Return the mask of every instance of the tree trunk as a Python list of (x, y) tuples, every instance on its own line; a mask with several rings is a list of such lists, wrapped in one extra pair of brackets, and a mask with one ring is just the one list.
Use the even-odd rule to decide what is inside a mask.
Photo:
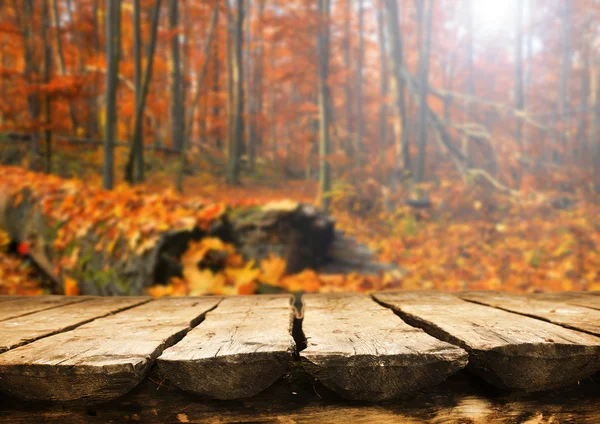
[[(402, 76), (403, 60), (403, 47), (402, 34), (399, 16), (399, 12), (396, 0), (385, 0), (386, 10), (387, 14), (391, 45), (391, 63), (392, 71), (391, 75), (395, 105), (395, 111), (396, 117), (394, 126), (396, 142), (395, 140), (397, 158), (395, 163), (398, 165), (401, 159), (406, 172), (410, 172), (412, 166), (409, 148), (409, 130), (405, 98), (405, 83)], [(396, 175), (392, 180), (394, 183)]]
[(143, 152), (144, 148), (142, 136), (143, 130), (143, 120), (146, 101), (152, 74), (159, 20), (162, 0), (155, 0), (151, 21), (151, 36), (150, 41), (147, 47), (147, 59), (145, 72), (139, 95), (136, 92), (136, 105), (133, 136), (127, 162), (125, 168), (125, 180), (132, 184), (134, 181), (141, 182), (144, 178), (144, 169)]
[(179, 167), (176, 182), (176, 187), (179, 192), (183, 192), (183, 179), (186, 153), (189, 146), (193, 127), (193, 120), (196, 106), (201, 96), (205, 77), (210, 61), (210, 55), (213, 42), (215, 29), (218, 23), (219, 11), (219, 1), (217, 0), (212, 14), (209, 30), (204, 52), (204, 61), (202, 67), (197, 73), (196, 92), (191, 104), (187, 112), (186, 131), (184, 139), (184, 143), (180, 152)]
[(113, 188), (114, 182), (114, 144), (116, 136), (117, 112), (116, 98), (118, 85), (118, 71), (120, 58), (121, 38), (121, 0), (107, 0), (107, 5), (105, 22), (106, 26), (106, 55), (107, 61), (106, 84), (105, 90), (106, 94), (105, 117), (106, 115), (105, 130), (104, 164), (103, 179), (103, 187), (109, 190)]
[(358, 0), (358, 35), (359, 39), (358, 54), (356, 74), (356, 94), (357, 98), (356, 105), (357, 114), (356, 115), (356, 134), (354, 150), (357, 156), (358, 164), (361, 160), (361, 153), (363, 149), (364, 124), (363, 105), (363, 79), (364, 57), (364, 7), (363, 0)]
[(420, 49), (420, 63), (419, 78), (420, 82), (419, 105), (418, 149), (417, 163), (415, 177), (415, 182), (418, 183), (424, 182), (425, 178), (426, 164), (427, 123), (427, 118), (428, 106), (427, 102), (429, 75), (429, 61), (431, 41), (431, 33), (433, 5), (432, 0), (424, 0), (420, 3), (423, 10), (422, 16), (424, 21), (422, 26), (424, 33), (422, 39), (422, 45)]
[[(467, 42), (466, 50), (468, 75), (466, 79), (467, 88), (466, 91), (469, 98), (473, 97), (475, 93), (474, 80), (474, 67), (473, 62), (474, 58), (473, 45), (474, 32), (473, 23), (473, 0), (466, 0), (465, 6), (466, 8), (465, 18), (466, 22)], [(464, 133), (462, 140), (462, 152), (468, 163), (470, 162), (469, 157), (469, 143), (470, 139), (468, 135)], [(471, 106), (469, 101), (467, 100), (465, 104), (465, 120), (467, 124), (471, 122)]]
[[(52, 61), (52, 48), (49, 40), (50, 14), (48, 2), (50, 0), (43, 0), (42, 11), (42, 27), (40, 35), (43, 41), (44, 53), (44, 80), (45, 84), (49, 84), (51, 79)], [(46, 93), (44, 97), (44, 113), (45, 117), (44, 128), (44, 132), (46, 148), (46, 157), (45, 170), (49, 175), (52, 171), (52, 131), (51, 133), (52, 118), (51, 101), (50, 94)]]
[[(24, 0), (22, 14), (18, 14), (20, 28), (22, 36), (25, 67), (25, 75), (31, 81), (37, 72), (37, 68), (34, 59), (34, 55), (35, 51), (33, 37), (33, 19), (34, 5), (33, 0)], [(32, 122), (31, 150), (30, 155), (31, 158), (29, 167), (34, 169), (38, 154), (38, 135), (36, 130), (33, 130), (38, 123), (40, 108), (39, 101), (39, 97), (36, 93), (32, 92), (27, 97), (29, 115)]]
[[(568, 87), (571, 65), (570, 38), (571, 26), (571, 15), (570, 0), (562, 0), (563, 5), (562, 16), (562, 25), (561, 48), (562, 58), (561, 62), (559, 104), (560, 123), (562, 121), (561, 137), (563, 154), (567, 153), (566, 152), (568, 138), (567, 135), (569, 122), (568, 111), (568, 104), (569, 98)], [(561, 162), (560, 153), (556, 150), (554, 160), (557, 162)]]
[(169, 28), (172, 36), (171, 41), (170, 81), (171, 83), (171, 129), (172, 145), (176, 150), (180, 150), (183, 142), (184, 126), (182, 111), (183, 103), (181, 86), (182, 82), (180, 52), (179, 19), (179, 12), (178, 5), (179, 1), (169, 1)]
[[(522, 28), (523, 14), (523, 9), (526, 5), (520, 0), (515, 0), (515, 11), (516, 9), (515, 19), (515, 84), (514, 88), (515, 106), (516, 111), (523, 111), (524, 107), (523, 78), (523, 32)], [(521, 146), (521, 150), (523, 150), (523, 124), (520, 118), (517, 122), (517, 126), (515, 136), (517, 143)]]
[(318, 11), (319, 15), (317, 41), (319, 66), (318, 64), (318, 84), (319, 124), (320, 142), (319, 146), (320, 164), (320, 193), (322, 201), (321, 205), (324, 212), (327, 213), (330, 205), (331, 177), (331, 169), (329, 158), (331, 151), (329, 127), (328, 87), (330, 52), (330, 31), (329, 27), (330, 23), (330, 0), (318, 0)]
[[(133, 0), (133, 44), (134, 74), (135, 98), (134, 107), (137, 112), (141, 105), (142, 86), (143, 82), (142, 65), (142, 51), (143, 47), (142, 43), (141, 24), (141, 0)], [(144, 135), (143, 130), (136, 134), (136, 121), (134, 116), (134, 133), (139, 139), (139, 145), (133, 149), (134, 161), (137, 174), (132, 180), (143, 181), (144, 163), (144, 149), (139, 147), (144, 145)], [(135, 139), (132, 135), (132, 144), (136, 143)]]
[(598, 99), (598, 94), (600, 78), (600, 68), (597, 57), (593, 51), (590, 66), (590, 108), (592, 112), (591, 115), (589, 147), (590, 151), (591, 165), (593, 176), (593, 184), (595, 187), (596, 191), (600, 190), (600, 143), (599, 134), (600, 112), (600, 107)]
[(387, 40), (383, 4), (380, 4), (376, 6), (378, 34), (380, 50), (380, 95), (379, 118), (379, 142), (382, 159), (385, 155), (387, 144), (388, 112), (387, 97), (389, 93), (389, 70), (388, 59)]
[(351, 33), (352, 15), (352, 5), (354, 0), (346, 0), (345, 7), (344, 46), (344, 59), (345, 69), (348, 74), (345, 85), (346, 117), (346, 137), (345, 148), (347, 155), (351, 157), (353, 154), (353, 132), (354, 118), (353, 107), (352, 82), (352, 37)]
[[(67, 75), (67, 71), (64, 56), (61, 33), (60, 18), (58, 3), (58, 0), (52, 0), (52, 11), (53, 21), (55, 29), (56, 45), (59, 68), (61, 75), (63, 76)], [(78, 126), (74, 106), (70, 100), (69, 102), (69, 115), (71, 123), (72, 131), (76, 133)], [(80, 51), (80, 55), (84, 54)]]
[(232, 140), (229, 142), (231, 149), (229, 153), (227, 175), (227, 183), (231, 185), (237, 185), (240, 181), (240, 155), (243, 139), (243, 127), (244, 96), (243, 89), (244, 85), (243, 76), (243, 64), (242, 60), (243, 44), (243, 26), (245, 10), (244, 0), (236, 0), (237, 6), (237, 13), (235, 21), (234, 32), (232, 62), (233, 105), (233, 131), (231, 132)]

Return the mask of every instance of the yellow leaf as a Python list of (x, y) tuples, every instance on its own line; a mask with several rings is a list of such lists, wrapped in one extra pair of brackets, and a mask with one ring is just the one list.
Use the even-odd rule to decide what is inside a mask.
[(267, 284), (277, 286), (282, 277), (284, 276), (286, 268), (286, 261), (283, 259), (272, 254), (269, 257), (262, 260), (261, 263), (262, 274), (260, 279)]
[(65, 277), (64, 280), (64, 289), (65, 295), (70, 296), (75, 296), (79, 295), (79, 290), (78, 283), (73, 279), (69, 277)]
[(262, 207), (262, 211), (267, 212), (272, 211), (291, 212), (297, 209), (299, 204), (299, 202), (288, 199), (284, 199), (286, 200), (274, 201), (270, 202), (266, 204)]

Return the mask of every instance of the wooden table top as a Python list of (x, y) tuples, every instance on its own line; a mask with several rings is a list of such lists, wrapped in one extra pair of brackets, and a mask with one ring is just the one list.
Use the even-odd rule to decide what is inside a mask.
[(0, 297), (0, 422), (44, 422), (75, 421), (208, 422), (219, 419), (223, 422), (335, 422), (343, 416), (353, 422), (444, 421), (453, 422), (469, 418), (477, 422), (510, 422), (533, 419), (600, 423), (600, 296), (599, 292), (519, 295), (491, 292), (438, 293), (434, 292), (380, 292), (365, 294), (304, 294), (301, 309), (297, 310), (291, 295), (165, 298), (129, 297), (112, 298), (47, 296), (43, 297)]

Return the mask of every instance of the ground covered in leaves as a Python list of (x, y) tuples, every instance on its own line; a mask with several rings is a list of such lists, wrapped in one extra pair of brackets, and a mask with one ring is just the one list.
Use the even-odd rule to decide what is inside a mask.
[[(338, 227), (370, 247), (382, 262), (397, 264), (405, 271), (365, 277), (358, 272), (346, 275), (326, 275), (310, 270), (293, 275), (285, 275), (285, 261), (274, 255), (260, 261), (245, 261), (232, 245), (212, 236), (190, 244), (180, 260), (184, 278), (174, 278), (166, 285), (157, 285), (148, 290), (153, 295), (248, 294), (275, 290), (309, 292), (436, 289), (442, 290), (497, 289), (513, 292), (577, 290), (600, 290), (600, 206), (596, 197), (579, 191), (532, 193), (524, 190), (516, 195), (501, 194), (482, 185), (455, 183), (442, 179), (420, 188), (427, 191), (431, 207), (417, 208), (405, 204), (406, 195), (399, 190), (393, 195), (374, 181), (338, 186), (334, 194), (332, 211)], [(159, 174), (151, 177), (146, 185), (133, 188), (120, 184), (112, 193), (100, 189), (97, 181), (68, 180), (29, 172), (20, 168), (0, 168), (0, 191), (5, 198), (27, 187), (56, 225), (55, 249), (63, 253), (52, 264), (54, 273), (64, 278), (66, 294), (78, 294), (77, 278), (69, 272), (82, 257), (77, 247), (79, 238), (103, 228), (95, 249), (103, 249), (117, 256), (129, 251), (142, 251), (156, 244), (160, 232), (170, 228), (206, 227), (230, 206), (259, 205), (283, 201), (314, 202), (316, 190), (314, 182), (296, 181), (276, 185), (248, 180), (242, 187), (226, 188), (216, 178), (206, 175), (186, 178), (185, 196), (178, 195)], [(51, 290), (29, 259), (27, 242), (14, 245), (6, 231), (0, 229), (0, 294), (43, 294)], [(226, 263), (222, 270), (201, 269), (196, 266), (210, 252), (220, 252)], [(119, 248), (123, 239), (130, 249)], [(12, 203), (23, 200), (13, 195)]]

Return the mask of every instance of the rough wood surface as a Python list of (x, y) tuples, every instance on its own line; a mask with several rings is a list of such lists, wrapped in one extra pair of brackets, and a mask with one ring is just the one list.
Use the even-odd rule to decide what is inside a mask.
[(291, 335), (294, 315), (291, 296), (282, 296), (246, 296), (227, 298), (221, 302), (215, 310), (208, 313), (205, 321), (186, 335), (180, 342), (165, 351), (158, 359), (158, 364), (162, 374), (184, 390), (220, 399), (233, 399), (250, 397), (264, 390), (285, 374), (296, 346)]
[(559, 387), (587, 378), (600, 369), (600, 338), (568, 329), (536, 319), (464, 301), (450, 294), (418, 292), (405, 292), (387, 293), (383, 292), (372, 294), (381, 303), (392, 308), (409, 323), (420, 327), (434, 336), (462, 347), (469, 352), (469, 363), (468, 367), (490, 383), (502, 388), (530, 391), (536, 391)]
[[(149, 301), (149, 297), (114, 297), (112, 298), (97, 298), (86, 301), (53, 308), (0, 322), (0, 353), (17, 347), (41, 338), (72, 329), (87, 322), (119, 311)], [(32, 297), (30, 302), (43, 302), (44, 297)]]
[(52, 296), (43, 296), (39, 297), (35, 296), (30, 297), (26, 296), (12, 297), (8, 296), (4, 298), (0, 307), (0, 321), (4, 321), (10, 319), (27, 315), (33, 313), (69, 304), (81, 302), (88, 299), (84, 297)]
[(542, 319), (562, 326), (582, 331), (596, 335), (600, 335), (600, 311), (563, 302), (548, 300), (531, 296), (523, 296), (498, 292), (488, 291), (482, 292), (466, 292), (459, 295), (462, 299), (529, 316)]
[(307, 348), (300, 353), (304, 367), (319, 381), (345, 398), (372, 401), (379, 401), (394, 398), (438, 383), (464, 367), (467, 362), (467, 353), (462, 349), (431, 337), (420, 329), (409, 326), (391, 311), (379, 305), (366, 295), (358, 294), (341, 294), (337, 295), (303, 295), (304, 308), (303, 331), (307, 341)]
[(0, 390), (26, 400), (42, 400), (63, 401), (84, 400), (93, 402), (109, 400), (124, 394), (141, 381), (156, 358), (164, 349), (177, 341), (194, 325), (201, 321), (205, 313), (216, 306), (220, 299), (213, 297), (198, 298), (172, 298), (156, 300), (111, 316), (98, 319), (69, 331), (44, 338), (0, 355)]
[(593, 309), (600, 310), (600, 297), (597, 292), (565, 292), (563, 293), (555, 293), (533, 294), (530, 297), (539, 299), (556, 301), (569, 304)]
[(0, 397), (0, 424), (28, 424), (32, 423), (61, 424), (69, 423), (80, 424), (131, 423), (157, 424), (208, 423), (337, 424), (341, 422), (356, 424), (436, 423), (501, 424), (525, 423), (530, 424), (586, 423), (593, 424), (600, 422), (600, 380), (588, 379), (568, 389), (539, 393), (506, 393), (480, 383), (480, 379), (460, 371), (438, 386), (429, 388), (405, 401), (395, 401), (375, 405), (346, 401), (318, 383), (314, 384), (307, 378), (292, 377), (278, 382), (262, 393), (243, 402), (212, 400), (198, 397), (170, 387), (169, 382), (152, 375), (123, 397), (109, 403), (92, 407), (30, 404)]

